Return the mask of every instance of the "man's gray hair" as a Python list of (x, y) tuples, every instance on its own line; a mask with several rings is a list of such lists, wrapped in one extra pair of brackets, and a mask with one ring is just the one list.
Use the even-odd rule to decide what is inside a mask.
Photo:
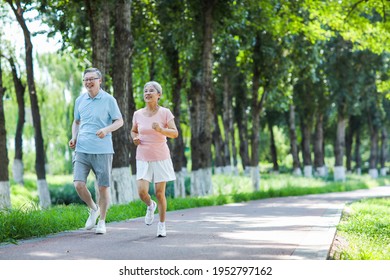
[(95, 68), (89, 68), (85, 70), (83, 74), (84, 77), (86, 73), (92, 73), (90, 72), (94, 73), (97, 73), (98, 77), (98, 78), (102, 78), (102, 75), (99, 69)]
[(158, 82), (154, 81), (150, 81), (146, 83), (144, 87), (144, 88), (151, 85), (152, 86), (156, 89), (158, 93), (162, 94), (163, 93), (162, 91), (162, 87)]

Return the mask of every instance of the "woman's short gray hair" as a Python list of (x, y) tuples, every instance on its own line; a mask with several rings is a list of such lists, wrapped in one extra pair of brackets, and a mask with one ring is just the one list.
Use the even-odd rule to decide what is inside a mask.
[(144, 87), (144, 88), (148, 86), (152, 86), (156, 89), (158, 93), (162, 94), (163, 93), (162, 91), (162, 87), (158, 82), (154, 81), (150, 81), (146, 83)]

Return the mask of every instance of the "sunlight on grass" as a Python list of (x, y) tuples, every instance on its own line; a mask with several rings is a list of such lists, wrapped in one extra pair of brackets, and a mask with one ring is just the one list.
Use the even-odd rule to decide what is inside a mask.
[(18, 184), (11, 184), (11, 195), (12, 207), (15, 208), (20, 208), (24, 206), (28, 205), (32, 203), (36, 203), (39, 201), (38, 196), (37, 190), (35, 189), (31, 190), (25, 186)]
[(346, 239), (348, 243), (348, 247), (343, 249), (339, 254), (341, 259), (354, 260), (390, 260), (390, 198), (381, 198), (379, 199), (368, 199), (353, 203), (348, 208), (348, 214), (344, 216), (338, 227), (338, 234)]

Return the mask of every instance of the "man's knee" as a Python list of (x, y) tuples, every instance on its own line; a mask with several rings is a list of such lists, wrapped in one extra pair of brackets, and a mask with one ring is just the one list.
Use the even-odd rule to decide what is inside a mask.
[(99, 189), (99, 194), (102, 196), (108, 196), (110, 192), (108, 187), (104, 186), (100, 186)]
[(79, 192), (80, 191), (82, 191), (86, 189), (86, 183), (82, 181), (74, 181), (74, 185), (75, 189)]

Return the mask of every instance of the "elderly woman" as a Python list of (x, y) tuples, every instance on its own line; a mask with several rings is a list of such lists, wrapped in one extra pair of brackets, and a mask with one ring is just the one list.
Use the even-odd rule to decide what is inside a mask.
[[(157, 237), (166, 237), (165, 215), (166, 217), (166, 198), (165, 196), (166, 182), (176, 180), (175, 175), (168, 145), (167, 144), (167, 137), (175, 139), (178, 135), (178, 131), (175, 124), (173, 115), (169, 109), (158, 105), (162, 92), (162, 88), (160, 84), (154, 81), (150, 81), (144, 85), (144, 95), (145, 107), (136, 111), (133, 117), (133, 126), (131, 130), (131, 135), (133, 142), (137, 147), (136, 157), (136, 161), (137, 172), (136, 176), (139, 195), (141, 199), (147, 206), (145, 221), (146, 225), (152, 225), (155, 211), (158, 206), (160, 221), (157, 228)], [(155, 190), (158, 204), (152, 200), (149, 194), (149, 182), (155, 183)]]

